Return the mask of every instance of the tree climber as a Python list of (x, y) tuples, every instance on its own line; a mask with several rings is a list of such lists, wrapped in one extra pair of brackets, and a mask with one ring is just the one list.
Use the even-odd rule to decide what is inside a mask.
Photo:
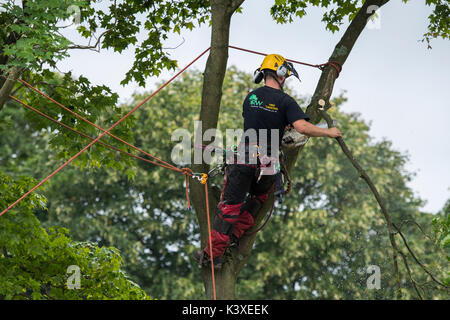
[[(229, 245), (235, 245), (244, 232), (253, 226), (256, 215), (261, 207), (267, 199), (275, 181), (275, 176), (271, 170), (262, 171), (262, 163), (264, 163), (264, 170), (268, 168), (267, 162), (274, 167), (285, 128), (290, 125), (298, 132), (304, 135), (312, 137), (327, 137), (334, 138), (342, 136), (341, 132), (336, 128), (320, 128), (308, 122), (309, 118), (293, 98), (284, 92), (283, 88), (286, 78), (292, 75), (299, 78), (298, 74), (291, 63), (278, 54), (270, 54), (265, 57), (260, 68), (255, 71), (253, 79), (255, 83), (259, 83), (264, 79), (265, 85), (250, 92), (243, 102), (244, 134), (238, 147), (238, 162), (234, 156), (234, 161), (226, 166), (222, 194), (217, 213), (210, 236), (211, 237), (214, 268), (220, 268), (223, 262), (222, 256)], [(209, 241), (206, 248), (195, 252), (194, 259), (201, 265), (208, 265), (210, 261)], [(248, 138), (253, 136), (249, 132), (256, 132), (256, 142)]]

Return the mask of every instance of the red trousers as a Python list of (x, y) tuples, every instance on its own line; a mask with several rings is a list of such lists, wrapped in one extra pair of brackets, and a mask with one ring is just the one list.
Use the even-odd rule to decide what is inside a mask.
[[(267, 200), (269, 192), (275, 180), (274, 176), (270, 175), (262, 175), (258, 182), (258, 170), (256, 166), (236, 164), (230, 164), (226, 169), (222, 194), (222, 198), (219, 204), (217, 213), (210, 236), (211, 237), (213, 258), (217, 258), (223, 255), (230, 242), (230, 237), (233, 236), (238, 239), (250, 228), (254, 225), (254, 218), (262, 205)], [(205, 251), (209, 256), (210, 250), (208, 241)]]

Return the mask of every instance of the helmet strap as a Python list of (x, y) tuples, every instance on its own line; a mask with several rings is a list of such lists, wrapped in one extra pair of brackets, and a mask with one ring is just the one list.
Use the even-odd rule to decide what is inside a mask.
[(269, 71), (268, 73), (266, 70), (265, 76), (269, 76), (273, 78), (277, 83), (278, 84), (281, 91), (284, 91), (283, 86), (278, 79), (278, 76), (274, 73)]

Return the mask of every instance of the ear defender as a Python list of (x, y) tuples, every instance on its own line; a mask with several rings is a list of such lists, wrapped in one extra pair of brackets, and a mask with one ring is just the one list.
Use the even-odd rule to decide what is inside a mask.
[(263, 80), (264, 74), (260, 69), (259, 67), (258, 69), (256, 69), (253, 75), (253, 82), (256, 84), (258, 84)]
[(291, 62), (286, 62), (286, 60), (283, 64), (278, 67), (276, 72), (277, 76), (282, 77), (288, 77), (292, 75), (295, 76), (301, 83), (301, 81), (298, 74), (293, 65)]
[(286, 65), (285, 64), (281, 64), (283, 65), (280, 65), (277, 69), (276, 73), (278, 77), (286, 77), (288, 73), (288, 69)]

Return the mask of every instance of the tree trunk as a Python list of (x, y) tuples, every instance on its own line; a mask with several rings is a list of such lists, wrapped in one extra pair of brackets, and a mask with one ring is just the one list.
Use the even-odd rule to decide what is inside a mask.
[(17, 67), (14, 67), (10, 73), (8, 75), (2, 76), (4, 79), (2, 86), (0, 88), (0, 111), (1, 111), (5, 103), (10, 99), (9, 96), (11, 93), (14, 87), (15, 83), (20, 76), (22, 72), (21, 68)]
[[(10, 99), (9, 97), (14, 87), (16, 81), (24, 71), (23, 69), (18, 67), (13, 67), (8, 75), (5, 71), (0, 71), (0, 112), (6, 102), (6, 101)], [(20, 39), (22, 35), (14, 31), (9, 34), (4, 40), (1, 48), (0, 49), (0, 65), (5, 65), (9, 62), (9, 57), (3, 54), (5, 45), (10, 45), (16, 43)], [(24, 0), (22, 3), (22, 8), (24, 9), (26, 5), (26, 1)], [(15, 23), (19, 24), (23, 23), (23, 21), (18, 21)]]
[[(196, 133), (201, 140), (197, 140), (197, 142), (202, 142), (203, 133), (207, 130), (212, 128), (217, 129), (218, 119), (222, 94), (222, 89), (223, 81), (225, 76), (228, 57), (229, 35), (231, 17), (238, 7), (242, 4), (244, 0), (211, 0), (211, 19), (212, 23), (211, 38), (211, 47), (204, 73), (200, 117), (202, 128)], [(192, 202), (196, 210), (197, 217), (200, 228), (201, 242), (203, 248), (206, 244), (209, 236), (206, 212), (205, 195), (204, 186), (191, 179)], [(225, 266), (221, 271), (215, 273), (215, 280), (217, 291), (215, 296), (219, 299), (234, 299), (236, 278), (235, 274), (229, 271), (229, 267)], [(206, 296), (210, 299), (213, 297), (211, 272), (210, 268), (204, 268), (202, 273), (205, 287)], [(219, 196), (214, 192), (209, 192), (210, 222), (214, 222), (215, 212), (215, 208), (217, 207)], [(210, 169), (206, 163), (198, 164), (193, 163), (192, 168), (194, 172), (206, 172)]]
[[(228, 45), (230, 21), (232, 14), (237, 7), (230, 13), (230, 1), (212, 1), (212, 28), (211, 49), (204, 75), (201, 110), (200, 119), (203, 123), (201, 134), (208, 129), (217, 127), (222, 85), (228, 56)], [(237, 277), (249, 258), (257, 235), (243, 236), (240, 240), (238, 248), (230, 250), (231, 255), (227, 257), (221, 270), (215, 272), (216, 295), (218, 299), (234, 299)], [(342, 66), (347, 59), (357, 39), (364, 29), (368, 20), (374, 12), (367, 9), (373, 6), (381, 7), (390, 0), (367, 0), (352, 21), (328, 60), (337, 62)], [(321, 118), (318, 101), (322, 99), (326, 102), (325, 109), (329, 108), (329, 102), (338, 73), (333, 67), (328, 65), (324, 69), (318, 83), (314, 94), (306, 111), (312, 122), (317, 123)], [(195, 182), (191, 184), (193, 204), (195, 206), (200, 227), (202, 247), (204, 247), (209, 236), (206, 216), (205, 195), (203, 187)], [(286, 168), (290, 172), (304, 146), (297, 149), (284, 151), (287, 157)], [(212, 298), (212, 280), (210, 268), (203, 268), (203, 276), (207, 298)], [(270, 209), (273, 201), (273, 195), (271, 195), (256, 217), (255, 228), (259, 225)], [(218, 199), (218, 195), (209, 193), (211, 223), (214, 219)], [(208, 172), (208, 165), (193, 165), (194, 172)]]

